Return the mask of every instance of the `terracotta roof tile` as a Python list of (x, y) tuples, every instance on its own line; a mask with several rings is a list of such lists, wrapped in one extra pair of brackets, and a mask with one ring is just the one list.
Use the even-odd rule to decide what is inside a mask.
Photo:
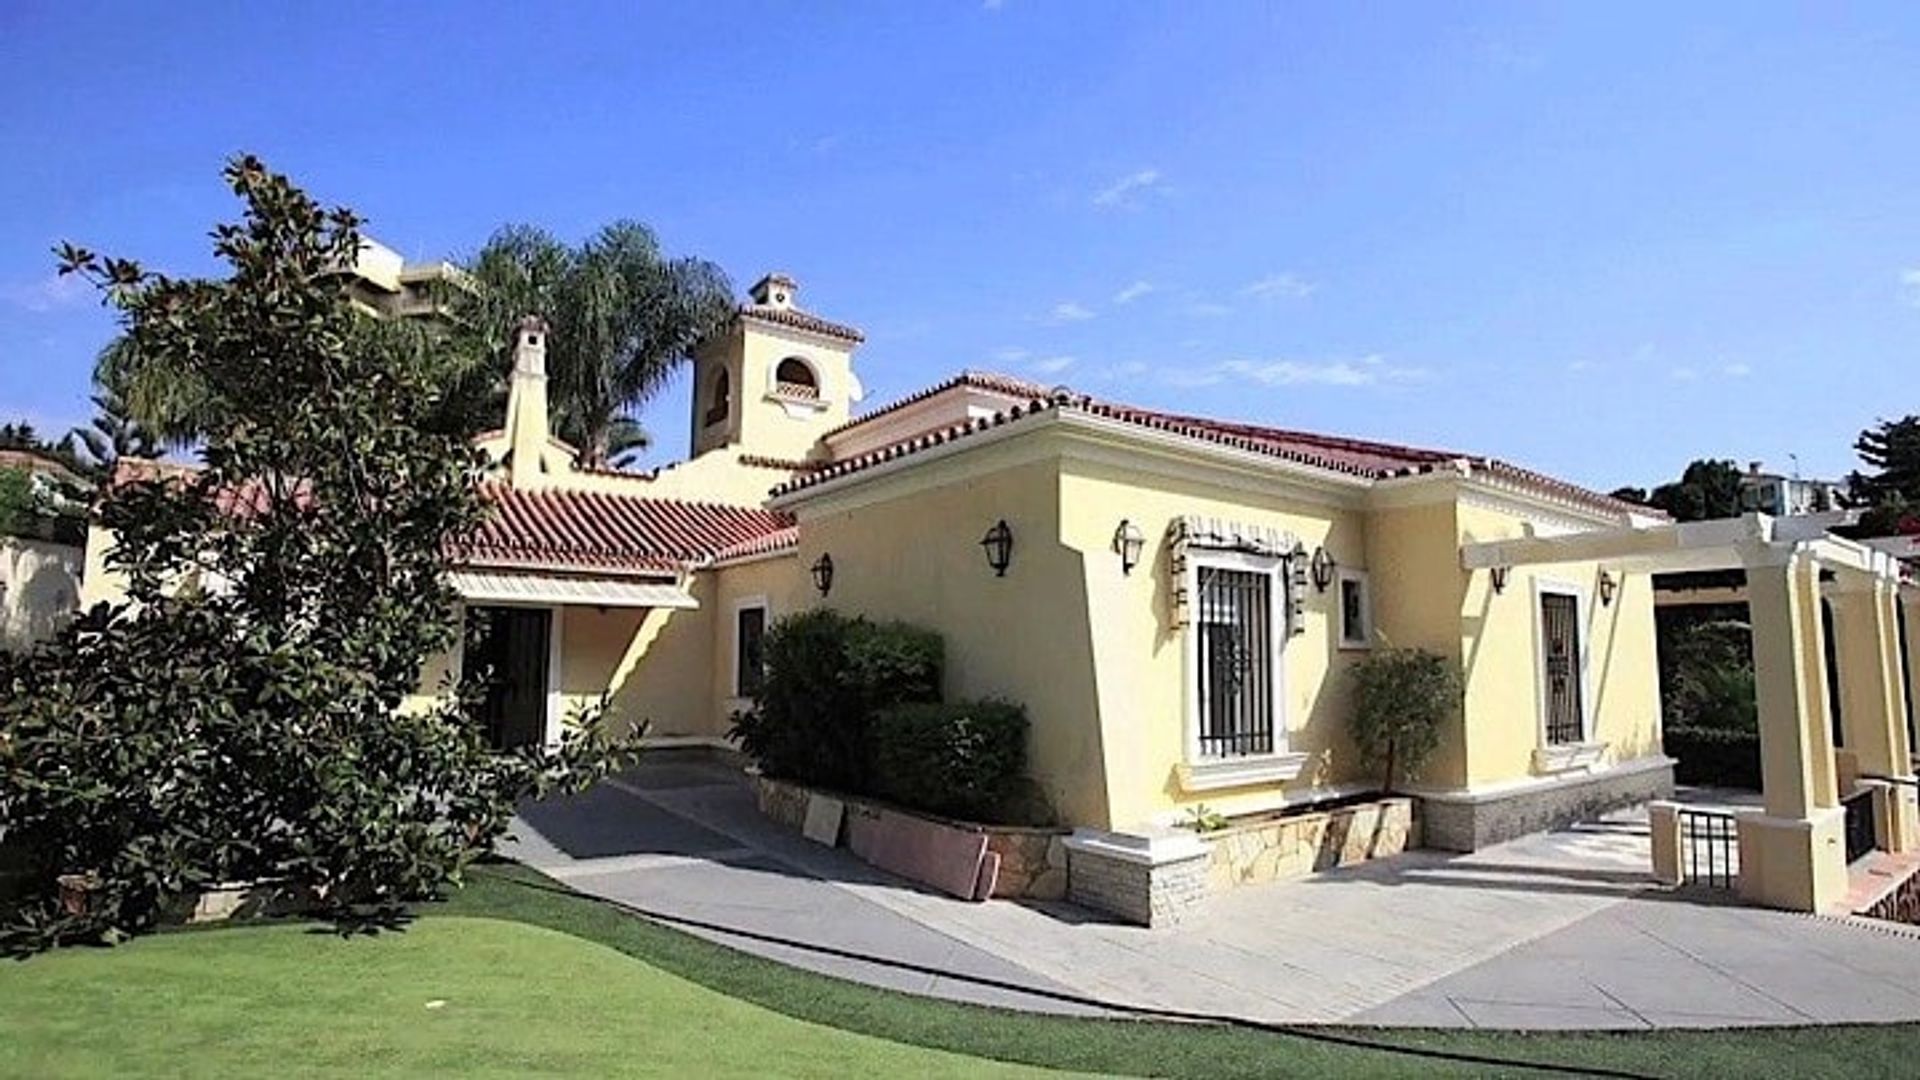
[(786, 551), (798, 548), (799, 532), (797, 525), (788, 527), (720, 549), (713, 554), (712, 559), (717, 563)]
[(827, 432), (824, 438), (829, 438), (932, 397), (955, 387), (966, 386), (1029, 400), (1045, 399), (1055, 388), (1010, 376), (970, 370), (857, 417)]
[(863, 332), (850, 326), (833, 322), (794, 308), (780, 308), (768, 305), (746, 304), (738, 307), (737, 314), (740, 318), (774, 323), (857, 343), (865, 341)]
[(970, 372), (862, 418), (869, 419), (962, 383), (1022, 394), (1030, 400), (989, 417), (954, 425), (829, 465), (774, 489), (775, 496), (795, 492), (1049, 410), (1072, 410), (1367, 479), (1386, 479), (1462, 467), (1483, 471), (1609, 512), (1649, 513), (1648, 508), (1624, 502), (1583, 487), (1489, 457), (1175, 414), (1098, 400), (1064, 390), (1046, 391), (1022, 380)]
[(484, 523), (452, 552), (457, 560), (469, 565), (511, 565), (607, 572), (659, 572), (704, 564), (722, 552), (792, 527), (791, 516), (766, 510), (678, 500), (588, 492), (545, 490), (523, 491), (495, 483), (482, 491), (492, 510)]

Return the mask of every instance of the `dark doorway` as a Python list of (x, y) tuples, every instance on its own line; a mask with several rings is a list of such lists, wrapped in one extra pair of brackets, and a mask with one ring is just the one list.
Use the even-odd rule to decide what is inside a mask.
[(493, 747), (503, 750), (543, 742), (546, 732), (551, 612), (537, 608), (477, 606), (468, 608), (468, 651), (465, 669), (475, 674), (486, 673), (488, 687), (480, 711)]

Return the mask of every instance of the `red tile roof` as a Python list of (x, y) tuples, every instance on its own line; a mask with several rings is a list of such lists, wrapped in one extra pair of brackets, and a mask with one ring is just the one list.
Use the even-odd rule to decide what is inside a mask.
[(740, 306), (737, 311), (738, 317), (782, 325), (858, 343), (864, 341), (864, 332), (850, 326), (833, 322), (794, 308), (780, 308), (768, 305), (746, 304)]
[[(1612, 513), (1652, 513), (1649, 509), (1489, 457), (1326, 435), (1162, 412), (1099, 400), (1061, 390), (1030, 395), (1030, 400), (989, 417), (954, 425), (827, 466), (775, 488), (775, 496), (796, 492), (943, 444), (1048, 411), (1075, 411), (1368, 479), (1383, 479), (1427, 473), (1463, 466), (1543, 490), (1551, 494)], [(1034, 385), (1014, 378), (967, 373), (879, 412), (886, 412), (962, 383), (996, 388)]]
[(787, 551), (798, 547), (799, 531), (797, 525), (788, 527), (721, 549), (713, 554), (713, 561), (718, 563)]
[(704, 564), (725, 551), (788, 529), (793, 525), (791, 516), (766, 510), (678, 500), (588, 492), (547, 490), (524, 491), (493, 483), (482, 490), (493, 511), (470, 537), (454, 546), (454, 558), (466, 565), (539, 567), (601, 572), (661, 572)]
[(959, 386), (977, 388), (1027, 400), (1046, 399), (1055, 388), (1010, 376), (969, 370), (938, 384), (924, 389), (857, 417), (827, 432), (824, 438), (829, 438)]

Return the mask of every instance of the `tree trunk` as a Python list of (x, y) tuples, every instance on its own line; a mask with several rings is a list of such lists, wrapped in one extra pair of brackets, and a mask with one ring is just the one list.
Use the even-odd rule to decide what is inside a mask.
[(1393, 790), (1397, 741), (1388, 742), (1385, 766), (1385, 774), (1383, 794), (1389, 794)]

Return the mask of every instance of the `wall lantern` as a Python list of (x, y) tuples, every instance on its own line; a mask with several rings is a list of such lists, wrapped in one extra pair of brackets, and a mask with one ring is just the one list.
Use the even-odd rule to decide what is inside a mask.
[(823, 598), (827, 596), (833, 584), (835, 568), (830, 554), (824, 553), (812, 565), (810, 569), (814, 585)]
[(1493, 591), (1497, 594), (1503, 593), (1507, 585), (1511, 567), (1499, 566), (1491, 567), (1490, 575)]
[(1602, 568), (1598, 582), (1598, 594), (1603, 606), (1610, 606), (1617, 592), (1618, 582), (1608, 571)]
[(1142, 556), (1145, 540), (1141, 530), (1129, 520), (1123, 518), (1116, 532), (1113, 543), (1114, 549), (1121, 557), (1123, 575), (1130, 574), (1132, 569), (1137, 566)]
[(1002, 518), (985, 535), (980, 542), (985, 552), (989, 564), (998, 576), (1004, 577), (1011, 560), (1011, 553), (1013, 545), (1013, 535), (1006, 521)]
[(1313, 585), (1317, 592), (1324, 593), (1330, 586), (1335, 578), (1337, 563), (1333, 556), (1323, 546), (1315, 549), (1310, 566)]

